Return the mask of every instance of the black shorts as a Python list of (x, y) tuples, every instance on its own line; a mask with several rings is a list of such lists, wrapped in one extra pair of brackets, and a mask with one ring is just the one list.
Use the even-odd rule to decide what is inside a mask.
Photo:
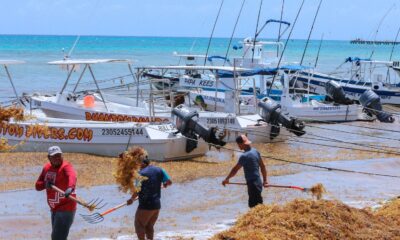
[(248, 204), (250, 208), (254, 207), (259, 204), (263, 204), (263, 200), (261, 194), (263, 187), (262, 182), (259, 180), (255, 180), (253, 181), (249, 181), (247, 182), (248, 192), (249, 197)]

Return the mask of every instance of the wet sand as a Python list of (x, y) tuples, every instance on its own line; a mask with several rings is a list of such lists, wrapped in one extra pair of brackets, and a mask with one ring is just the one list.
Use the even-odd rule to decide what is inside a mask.
[[(220, 184), (223, 178), (205, 178), (185, 183), (176, 184), (162, 191), (162, 209), (157, 226), (157, 239), (169, 239), (174, 236), (199, 239), (206, 239), (216, 233), (223, 230), (231, 225), (238, 215), (247, 211), (247, 196), (245, 186), (234, 186), (224, 187)], [(352, 206), (359, 207), (374, 206), (387, 199), (397, 196), (400, 192), (399, 179), (395, 179), (329, 171), (319, 171), (303, 168), (299, 173), (268, 178), (270, 182), (276, 184), (288, 184), (308, 187), (319, 182), (323, 183), (328, 191), (324, 199), (338, 199)], [(47, 238), (50, 232), (49, 213), (45, 200), (44, 192), (29, 191), (4, 192), (0, 194), (0, 204), (5, 207), (0, 211), (0, 238), (7, 239), (17, 239), (21, 238), (38, 239)], [(96, 225), (86, 223), (78, 214), (89, 214), (85, 209), (79, 207), (71, 232), (71, 239), (93, 239), (97, 238), (116, 239), (134, 239), (133, 218), (137, 203), (131, 206), (125, 207), (105, 217), (104, 221)], [(396, 175), (400, 166), (400, 160), (394, 158), (358, 161), (340, 161), (321, 164), (326, 166), (384, 173)], [(118, 192), (116, 186), (110, 185), (79, 189), (78, 194), (86, 200), (100, 196), (108, 202), (108, 207), (118, 204), (126, 200), (129, 196)], [(263, 193), (264, 201), (268, 203), (283, 203), (298, 198), (312, 198), (308, 194), (295, 190), (273, 189), (266, 189)], [(244, 181), (243, 177), (239, 176), (231, 181)]]
[[(231, 186), (223, 188), (220, 183), (235, 163), (239, 154), (224, 150), (220, 152), (214, 150), (209, 152), (207, 156), (188, 161), (154, 163), (168, 170), (175, 184), (170, 188), (163, 190), (163, 207), (157, 226), (157, 239), (180, 239), (184, 238), (206, 239), (215, 233), (224, 230), (232, 224), (238, 215), (247, 211), (247, 194), (244, 186)], [(400, 140), (400, 133), (355, 127), (350, 125), (387, 129), (397, 129), (398, 123), (390, 124), (356, 122), (358, 123), (312, 125), (307, 128), (307, 134), (302, 138), (292, 138), (286, 143), (264, 144), (253, 144), (264, 155), (300, 162), (318, 163), (326, 166), (398, 175), (400, 157), (396, 150)], [(50, 233), (50, 215), (44, 192), (33, 191), (33, 185), (41, 170), (43, 164), (46, 160), (46, 153), (1, 153), (0, 184), (0, 225), (0, 239), (47, 239)], [(323, 183), (329, 192), (325, 197), (329, 199), (338, 199), (356, 207), (374, 206), (380, 202), (400, 194), (399, 179), (326, 171), (295, 165), (290, 165), (270, 159), (265, 159), (269, 169), (269, 182), (277, 184), (290, 184), (309, 187), (319, 182)], [(78, 195), (84, 199), (89, 200), (100, 196), (109, 203), (103, 210), (123, 202), (129, 197), (117, 191), (112, 173), (116, 159), (83, 154), (66, 153), (64, 157), (73, 163), (78, 172)], [(137, 203), (132, 206), (125, 207), (107, 216), (102, 223), (95, 225), (85, 223), (79, 214), (89, 214), (84, 208), (79, 208), (71, 232), (70, 239), (104, 238), (109, 239), (134, 239), (133, 218)], [(268, 189), (263, 192), (265, 203), (281, 203), (297, 198), (308, 198), (312, 197), (296, 190)], [(364, 152), (348, 149), (346, 147), (391, 151), (394, 154)], [(324, 137), (365, 145), (372, 145), (373, 149), (335, 141), (319, 141)], [(235, 181), (244, 181), (241, 170)], [(362, 136), (355, 133), (373, 135), (370, 137)], [(232, 143), (228, 148), (237, 148)], [(345, 148), (331, 148), (332, 145)], [(329, 146), (319, 146), (320, 142)], [(340, 131), (348, 131), (354, 134), (345, 133)]]

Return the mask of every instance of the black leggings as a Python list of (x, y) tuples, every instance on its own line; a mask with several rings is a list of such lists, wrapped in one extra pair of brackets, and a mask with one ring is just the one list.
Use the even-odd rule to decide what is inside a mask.
[(248, 192), (249, 197), (248, 204), (250, 208), (254, 207), (259, 204), (263, 204), (263, 200), (261, 194), (263, 186), (262, 185), (261, 181), (257, 180), (254, 181), (249, 181), (247, 182)]

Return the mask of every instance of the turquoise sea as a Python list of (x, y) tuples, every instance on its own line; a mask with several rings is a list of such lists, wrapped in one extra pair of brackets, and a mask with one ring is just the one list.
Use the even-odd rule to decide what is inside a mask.
[[(0, 35), (0, 59), (26, 60), (26, 64), (9, 66), (19, 95), (23, 92), (48, 91), (59, 90), (66, 77), (66, 71), (62, 71), (59, 67), (47, 64), (47, 62), (62, 59), (64, 55), (63, 50), (68, 53), (76, 40), (77, 36)], [(173, 52), (184, 53), (205, 54), (209, 38), (157, 37), (126, 37), (104, 36), (81, 36), (71, 56), (73, 58), (110, 58), (129, 59), (134, 61), (134, 66), (157, 65), (170, 65), (178, 63), (178, 58), (173, 56)], [(317, 70), (327, 72), (332, 71), (343, 62), (345, 58), (350, 56), (364, 58), (368, 58), (373, 50), (374, 46), (370, 45), (354, 45), (347, 41), (324, 40), (322, 44)], [(129, 73), (126, 65), (118, 64), (98, 65), (94, 67), (96, 77), (100, 80), (112, 77), (125, 75)], [(307, 40), (290, 40), (284, 56), (286, 61), (299, 62)], [(229, 38), (213, 38), (208, 55), (217, 55), (224, 56), (229, 42)], [(13, 96), (11, 86), (6, 78), (6, 74), (2, 68), (0, 74), (0, 102), (4, 101)], [(311, 40), (305, 58), (304, 65), (314, 65), (320, 42), (319, 40)], [(388, 60), (392, 49), (391, 45), (375, 47), (373, 59), (380, 60)], [(236, 51), (231, 48), (229, 57), (240, 56), (241, 50)], [(398, 46), (394, 50), (394, 59), (399, 61), (400, 57)], [(238, 44), (243, 38), (237, 38), (232, 41), (232, 45)], [(126, 83), (132, 79), (125, 79)]]

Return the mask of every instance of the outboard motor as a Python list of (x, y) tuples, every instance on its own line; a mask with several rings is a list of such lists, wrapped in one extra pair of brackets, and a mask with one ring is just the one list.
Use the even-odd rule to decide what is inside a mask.
[(257, 104), (260, 109), (260, 113), (262, 120), (272, 125), (271, 128), (270, 138), (271, 140), (279, 135), (281, 124), (285, 127), (291, 132), (298, 136), (301, 136), (305, 134), (304, 127), (305, 127), (304, 122), (298, 120), (294, 118), (289, 118), (285, 116), (281, 113), (281, 105), (268, 98), (265, 98)]
[(211, 143), (218, 146), (223, 146), (227, 143), (217, 138), (216, 132), (217, 134), (217, 129), (213, 127), (209, 129), (196, 121), (194, 118), (199, 116), (198, 112), (196, 111), (189, 112), (181, 105), (172, 110), (172, 114), (176, 116), (176, 127), (181, 134), (187, 137), (186, 150), (187, 154), (193, 150), (197, 147), (197, 141), (198, 137), (202, 138), (205, 142)]
[(382, 106), (380, 101), (380, 97), (373, 91), (369, 89), (370, 90), (367, 90), (361, 95), (359, 100), (361, 104), (364, 108), (364, 110), (367, 114), (371, 116), (373, 115), (377, 116), (378, 120), (382, 122), (391, 123), (393, 123), (395, 120), (392, 115), (386, 112), (382, 111)]
[(346, 97), (345, 93), (341, 85), (335, 81), (331, 80), (330, 80), (325, 84), (325, 88), (327, 96), (330, 99), (334, 102), (340, 104), (344, 104), (346, 105), (351, 104), (354, 102), (353, 101)]

